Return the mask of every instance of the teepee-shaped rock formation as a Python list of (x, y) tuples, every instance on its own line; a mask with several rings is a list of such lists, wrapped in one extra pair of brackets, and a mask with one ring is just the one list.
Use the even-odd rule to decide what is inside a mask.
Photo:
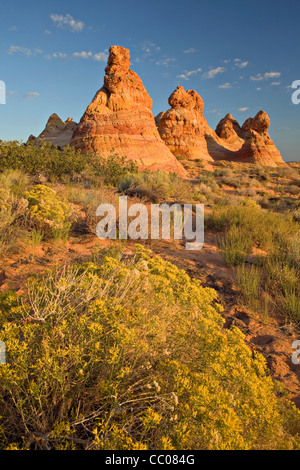
[(73, 118), (69, 118), (65, 121), (61, 120), (58, 115), (54, 113), (49, 118), (45, 128), (39, 136), (33, 140), (31, 137), (31, 140), (38, 144), (45, 142), (49, 142), (55, 146), (62, 147), (70, 144), (71, 139), (74, 131), (78, 124), (71, 119)]
[(158, 128), (160, 135), (167, 146), (176, 157), (185, 157), (189, 159), (193, 159), (200, 158), (205, 160), (212, 161), (212, 159), (208, 152), (204, 134), (208, 131), (208, 125), (203, 115), (203, 108), (204, 104), (202, 99), (195, 90), (191, 90), (185, 91), (182, 86), (178, 86), (176, 90), (171, 94), (168, 101), (171, 108), (165, 113), (161, 113), (157, 116)]
[(224, 159), (240, 162), (249, 163), (257, 163), (266, 166), (275, 167), (285, 165), (285, 164), (279, 151), (275, 146), (268, 133), (270, 122), (268, 114), (264, 111), (259, 111), (254, 118), (248, 118), (241, 128), (231, 115), (227, 115), (220, 122), (217, 127), (216, 132), (224, 141), (228, 142), (232, 145), (236, 143), (240, 144), (241, 139), (243, 139), (243, 145), (235, 152), (224, 152)]
[(285, 164), (279, 152), (276, 148), (268, 133), (270, 122), (268, 114), (261, 110), (255, 117), (247, 119), (241, 128), (231, 114), (227, 114), (220, 122), (215, 131), (211, 129), (203, 115), (203, 100), (196, 91), (192, 90), (185, 91), (182, 86), (178, 86), (169, 98), (170, 109), (165, 113), (160, 113), (156, 119), (159, 132), (164, 142), (176, 157), (191, 159), (201, 159), (206, 161), (221, 160), (226, 160), (249, 163), (258, 163), (265, 166), (276, 166)]
[(69, 144), (79, 150), (106, 158), (114, 151), (130, 160), (136, 161), (140, 169), (163, 170), (185, 175), (186, 171), (176, 157), (191, 159), (202, 159), (208, 163), (217, 160), (225, 160), (249, 163), (258, 163), (265, 166), (286, 165), (268, 133), (270, 120), (266, 112), (261, 111), (253, 118), (247, 119), (241, 127), (231, 114), (227, 114), (218, 124), (215, 131), (209, 126), (203, 114), (204, 102), (195, 90), (186, 90), (179, 85), (169, 98), (170, 110), (160, 113), (154, 118), (152, 111), (152, 101), (139, 76), (130, 69), (130, 50), (119, 46), (112, 46), (105, 71), (104, 84), (87, 108), (78, 125), (69, 118), (64, 122), (55, 114), (51, 115), (44, 130), (37, 138), (30, 136), (28, 142), (40, 143), (49, 142), (55, 146), (62, 147)]
[(243, 132), (239, 124), (233, 117), (230, 113), (221, 120), (217, 126), (216, 130), (216, 134), (228, 144), (232, 147), (232, 150), (239, 149), (243, 145), (244, 141), (243, 136)]
[(232, 121), (230, 131), (234, 134), (234, 138), (222, 139), (208, 124), (203, 114), (203, 110), (204, 104), (202, 99), (196, 91), (192, 90), (185, 91), (182, 86), (178, 86), (176, 90), (169, 96), (169, 105), (172, 107), (165, 113), (161, 113), (157, 116), (158, 128), (160, 134), (165, 143), (174, 155), (178, 157), (190, 159), (200, 159), (208, 161), (212, 161), (220, 158), (230, 151), (236, 151), (243, 145), (244, 141), (235, 132), (233, 126), (234, 122), (238, 123), (229, 115)]
[(82, 117), (72, 137), (71, 145), (80, 150), (90, 152), (94, 155), (105, 157), (109, 156), (112, 150), (137, 162), (140, 168), (147, 168), (153, 170), (160, 168), (166, 171), (175, 172), (182, 175), (186, 173), (183, 167), (164, 144), (157, 130), (152, 112), (152, 101), (138, 75), (130, 69), (130, 51), (120, 46), (111, 46), (107, 66), (105, 70), (104, 85), (96, 94), (93, 100)]

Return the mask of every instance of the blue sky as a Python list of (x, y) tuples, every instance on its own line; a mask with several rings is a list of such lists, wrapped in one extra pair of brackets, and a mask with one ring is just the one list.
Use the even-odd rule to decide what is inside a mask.
[(204, 114), (213, 129), (228, 111), (242, 124), (247, 117), (254, 116), (261, 108), (267, 111), (271, 119), (270, 135), (286, 160), (300, 160), (300, 105), (291, 104), (292, 82), (300, 79), (299, 47), (300, 43), (300, 0), (205, 1), (199, 0), (154, 0), (68, 1), (53, 0), (49, 2), (5, 0), (0, 2), (0, 80), (5, 81), (7, 94), (6, 105), (0, 104), (0, 140), (26, 140), (31, 133), (37, 135), (42, 131), (49, 116), (55, 112), (64, 120), (71, 116), (78, 122), (97, 90), (102, 86), (108, 51), (110, 45), (121, 45), (131, 50), (132, 69), (140, 75), (153, 101), (153, 114), (168, 109), (168, 98), (177, 85), (183, 85), (187, 89), (196, 89), (205, 102)]

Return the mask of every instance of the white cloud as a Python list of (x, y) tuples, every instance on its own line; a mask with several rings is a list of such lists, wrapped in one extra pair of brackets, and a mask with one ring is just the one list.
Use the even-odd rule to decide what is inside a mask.
[(237, 110), (240, 112), (244, 112), (248, 110), (250, 108), (246, 107), (242, 107)]
[(189, 80), (191, 76), (192, 76), (202, 71), (202, 69), (201, 68), (197, 68), (199, 69), (188, 71), (184, 71), (184, 73), (179, 75), (177, 75), (177, 79), (178, 78), (186, 80)]
[(85, 25), (85, 23), (81, 21), (76, 20), (69, 14), (64, 15), (52, 14), (50, 17), (51, 19), (58, 28), (63, 29), (68, 29), (73, 32), (79, 32), (83, 30)]
[(34, 55), (43, 53), (43, 51), (41, 49), (37, 48), (33, 50), (30, 49), (22, 46), (10, 46), (8, 50), (8, 54), (11, 55), (18, 53), (22, 54), (28, 57)]
[(146, 56), (147, 54), (147, 56), (152, 54), (151, 51), (152, 50), (148, 47), (143, 46), (142, 49), (145, 54)]
[(261, 88), (259, 87), (256, 88), (257, 91), (261, 91)]
[(210, 70), (204, 74), (204, 78), (209, 78), (209, 79), (213, 78), (220, 73), (221, 73), (225, 72), (225, 68), (220, 66), (216, 68)]
[(153, 53), (158, 52), (161, 50), (160, 46), (153, 42), (147, 41), (142, 46), (143, 55), (144, 57), (148, 57), (153, 55)]
[(219, 88), (224, 89), (226, 89), (231, 88), (231, 84), (227, 82), (228, 83), (225, 83), (221, 85), (219, 85)]
[(236, 64), (238, 66), (236, 67), (243, 68), (247, 67), (247, 66), (249, 62), (247, 61), (242, 61), (244, 62), (240, 62)]
[(263, 75), (259, 74), (255, 75), (257, 76), (251, 76), (250, 79), (252, 81), (260, 81), (264, 79)]
[(68, 54), (60, 52), (58, 53), (54, 53), (53, 56), (55, 58), (59, 58), (64, 59), (68, 57)]
[(189, 54), (197, 52), (197, 49), (193, 48), (189, 48), (189, 49), (182, 51), (186, 54)]
[(209, 114), (220, 114), (220, 111), (222, 110), (218, 109), (214, 109), (210, 110), (206, 110), (206, 113)]
[(53, 58), (65, 59), (68, 58), (68, 54), (60, 52), (56, 53), (50, 54), (45, 55), (45, 58), (49, 60), (51, 60)]
[(264, 76), (265, 79), (273, 78), (277, 78), (281, 76), (281, 73), (279, 72), (268, 72), (270, 73), (265, 73)]
[(11, 54), (18, 53), (22, 53), (23, 55), (30, 56), (32, 55), (32, 51), (29, 49), (25, 47), (19, 46), (10, 46), (8, 50), (8, 54), (13, 55)]
[(229, 59), (223, 60), (223, 63), (227, 64), (231, 62), (233, 62), (233, 67), (231, 68), (237, 67), (242, 69), (248, 66), (249, 62), (241, 59), (240, 58), (236, 58), (234, 59)]
[(174, 58), (165, 58), (158, 60), (156, 63), (156, 65), (168, 67), (170, 64), (176, 62), (176, 59)]
[(94, 60), (98, 61), (102, 61), (106, 62), (108, 58), (108, 54), (105, 52), (99, 52), (95, 54), (94, 55)]
[(52, 54), (48, 54), (44, 57), (49, 60), (54, 59), (67, 59), (71, 58), (82, 59), (92, 59), (96, 61), (105, 61), (106, 63), (108, 56), (109, 55), (105, 52), (92, 53), (91, 51), (83, 51), (79, 52), (75, 52), (71, 54), (64, 53), (62, 52), (57, 52)]
[(275, 82), (273, 82), (272, 81), (271, 86), (276, 86), (280, 85), (281, 82), (279, 81)]
[(272, 78), (277, 78), (281, 76), (281, 73), (279, 72), (270, 72), (263, 74), (257, 74), (256, 76), (252, 76), (251, 75), (250, 80), (254, 81), (258, 81), (265, 80)]
[(80, 58), (87, 59), (93, 57), (93, 53), (91, 51), (87, 52), (85, 51), (81, 51), (83, 52), (75, 52), (71, 55), (76, 58)]
[(91, 58), (94, 60), (99, 61), (104, 61), (106, 62), (108, 58), (108, 54), (104, 52), (101, 52), (94, 54), (90, 51), (89, 52), (83, 51), (81, 52), (76, 52), (72, 54), (73, 57), (78, 58), (88, 59)]
[(31, 99), (36, 97), (39, 96), (40, 96), (40, 94), (36, 92), (29, 92), (25, 94), (24, 93), (23, 98), (27, 99)]

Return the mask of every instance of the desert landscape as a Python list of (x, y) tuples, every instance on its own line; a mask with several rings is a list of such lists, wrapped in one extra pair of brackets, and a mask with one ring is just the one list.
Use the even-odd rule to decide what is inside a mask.
[[(144, 84), (144, 78), (132, 70), (134, 57), (129, 48), (113, 44), (108, 51), (103, 81), (78, 122), (53, 110), (47, 122), (40, 122), (41, 134), (31, 134), (25, 142), (3, 139), (0, 143), (0, 340), (5, 352), (5, 362), (0, 363), (0, 450), (205, 450), (298, 450), (300, 446), (300, 364), (291, 357), (296, 351), (292, 344), (300, 338), (300, 260), (299, 224), (300, 161), (286, 161), (268, 132), (272, 123), (267, 110), (261, 110), (239, 122), (230, 108), (213, 130), (205, 116), (209, 106), (200, 95), (202, 90), (176, 85), (168, 98), (168, 110), (153, 114), (153, 101)], [(98, 205), (111, 205), (116, 211), (117, 235), (120, 231), (119, 196), (127, 196), (128, 208), (142, 203), (150, 212), (153, 205), (191, 205), (195, 219), (195, 206), (204, 205), (204, 243), (201, 250), (186, 250), (186, 239), (177, 239), (172, 231), (169, 239), (98, 238), (96, 230)]]

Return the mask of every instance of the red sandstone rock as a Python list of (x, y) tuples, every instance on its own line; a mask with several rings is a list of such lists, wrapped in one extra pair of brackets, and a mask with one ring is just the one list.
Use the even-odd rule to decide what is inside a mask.
[(202, 98), (193, 90), (185, 91), (182, 86), (178, 86), (176, 90), (170, 95), (169, 100), (170, 109), (160, 117), (158, 128), (160, 134), (164, 142), (175, 156), (180, 157), (185, 157), (191, 159), (201, 158), (205, 160), (212, 161), (212, 159), (208, 152), (205, 139), (205, 135), (208, 130), (208, 126), (203, 114), (203, 108), (204, 104)]
[(216, 129), (216, 133), (219, 137), (223, 139), (229, 144), (233, 147), (232, 150), (240, 148), (244, 142), (241, 128), (237, 121), (233, 117), (231, 114), (227, 114), (219, 123)]
[(222, 139), (211, 129), (203, 115), (203, 110), (204, 104), (202, 99), (196, 91), (192, 90), (185, 91), (182, 86), (178, 86), (169, 98), (170, 109), (160, 117), (158, 127), (159, 132), (163, 140), (175, 156), (191, 159), (202, 159), (208, 161), (213, 161), (216, 156), (223, 156), (224, 150), (236, 150), (241, 147), (244, 141), (239, 138), (239, 143), (235, 141), (233, 143)]
[(165, 113), (161, 113), (157, 119), (159, 132), (166, 145), (176, 157), (184, 157), (188, 159), (202, 159), (206, 161), (221, 160), (227, 160), (251, 163), (259, 163), (266, 166), (276, 166), (284, 163), (280, 154), (269, 137), (268, 130), (270, 123), (267, 113), (261, 111), (253, 118), (247, 119), (241, 128), (231, 114), (227, 114), (220, 122), (216, 128), (216, 132), (211, 129), (203, 115), (203, 101), (196, 91), (192, 90), (185, 91), (180, 85), (169, 97), (169, 104), (171, 108)]
[(155, 118), (155, 123), (158, 128), (158, 126), (159, 124), (161, 119), (165, 113), (166, 112), (160, 112)]
[[(65, 122), (60, 119), (58, 115), (54, 113), (49, 118), (45, 128), (42, 132), (34, 141), (35, 143), (39, 144), (43, 142), (49, 142), (56, 146), (62, 147), (70, 144), (71, 139), (74, 131), (77, 126), (77, 122), (73, 122), (72, 118), (69, 117)], [(32, 136), (30, 141), (33, 141)]]
[(238, 151), (230, 153), (226, 152), (223, 159), (248, 163), (257, 163), (266, 166), (274, 167), (285, 164), (279, 151), (274, 144), (268, 133), (270, 122), (268, 114), (264, 111), (260, 111), (254, 118), (248, 118), (244, 123), (241, 129), (236, 126), (233, 132), (232, 132), (228, 123), (228, 115), (217, 125), (217, 133), (225, 139), (232, 142), (240, 138), (244, 140), (242, 147)]
[(186, 171), (162, 141), (157, 130), (152, 112), (152, 101), (138, 75), (130, 69), (130, 51), (120, 46), (111, 46), (107, 66), (105, 70), (104, 85), (96, 94), (93, 100), (82, 117), (73, 135), (71, 143), (75, 148), (105, 157), (109, 156), (113, 149), (121, 156), (125, 155), (129, 159), (135, 160), (141, 169), (147, 168), (153, 170), (160, 168), (167, 171), (185, 175)]

